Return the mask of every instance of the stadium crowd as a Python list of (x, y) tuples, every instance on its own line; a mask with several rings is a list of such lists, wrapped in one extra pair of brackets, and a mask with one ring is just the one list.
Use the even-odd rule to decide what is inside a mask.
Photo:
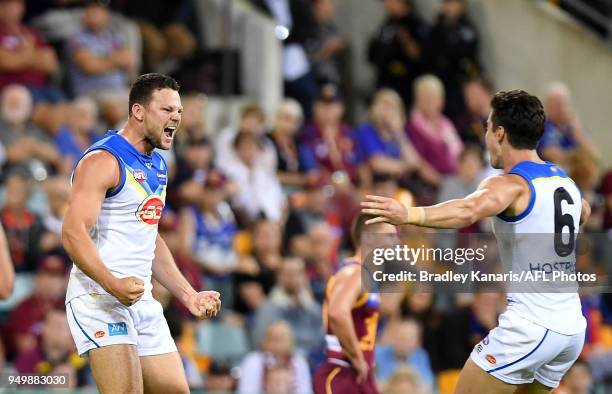
[[(183, 89), (183, 121), (172, 150), (164, 153), (171, 169), (166, 204), (159, 228), (182, 271), (196, 289), (220, 290), (224, 309), (213, 321), (197, 321), (159, 285), (154, 287), (179, 348), (191, 387), (212, 392), (265, 393), (311, 393), (311, 374), (325, 355), (321, 308), (327, 279), (350, 251), (349, 228), (365, 192), (399, 198), (407, 204), (428, 204), (469, 194), (492, 170), (486, 163), (484, 134), (494, 88), (479, 58), (478, 30), (467, 13), (465, 0), (445, 0), (433, 25), (423, 20), (410, 0), (381, 0), (387, 15), (369, 42), (367, 59), (377, 74), (365, 123), (354, 124), (347, 112), (354, 110), (353, 86), (346, 69), (348, 40), (334, 24), (334, 0), (253, 1), (254, 5), (291, 30), (283, 49), (283, 76), (287, 97), (270, 120), (256, 102), (243, 106), (236, 128), (207, 129), (205, 93)], [(62, 218), (70, 191), (70, 175), (84, 150), (108, 129), (119, 129), (127, 114), (127, 92), (131, 78), (145, 71), (178, 73), (184, 60), (197, 55), (201, 48), (191, 0), (166, 1), (0, 0), (0, 149), (2, 202), (0, 213), (17, 276), (14, 296), (0, 305), (0, 369), (28, 373), (68, 372), (73, 388), (94, 384), (86, 360), (78, 357), (67, 326), (64, 298), (71, 262), (61, 246)], [(383, 295), (380, 332), (376, 352), (377, 374), (383, 393), (448, 393), (473, 347), (493, 328), (505, 306), (504, 294), (483, 292), (451, 295), (408, 291)], [(562, 165), (581, 188), (594, 213), (585, 231), (600, 234), (612, 230), (612, 173), (602, 169), (598, 150), (573, 107), (568, 86), (554, 81), (543, 98), (548, 118), (539, 150), (543, 158)], [(612, 294), (582, 294), (588, 334), (583, 355), (567, 375), (558, 393), (586, 394), (612, 379)], [(603, 274), (611, 274), (608, 249), (584, 257)], [(485, 222), (459, 232), (490, 232)]]

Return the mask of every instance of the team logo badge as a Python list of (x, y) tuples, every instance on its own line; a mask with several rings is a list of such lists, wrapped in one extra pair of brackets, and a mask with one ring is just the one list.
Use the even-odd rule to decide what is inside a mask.
[(485, 358), (490, 364), (495, 365), (496, 363), (496, 359), (493, 355), (487, 354), (485, 357)]
[(156, 195), (151, 195), (144, 200), (140, 205), (138, 209), (135, 214), (139, 221), (146, 224), (151, 225), (157, 225), (161, 217), (164, 206), (164, 202)]
[(137, 169), (133, 171), (133, 176), (136, 181), (140, 183), (141, 183), (147, 180), (147, 174), (141, 169)]
[(105, 336), (105, 332), (103, 331), (97, 331), (97, 333), (96, 331), (94, 335), (95, 337), (96, 338), (101, 338)]

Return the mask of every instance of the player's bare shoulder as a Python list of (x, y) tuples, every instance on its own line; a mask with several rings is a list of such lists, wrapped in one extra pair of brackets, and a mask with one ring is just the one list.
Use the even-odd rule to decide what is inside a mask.
[(119, 185), (121, 178), (121, 174), (119, 164), (114, 155), (102, 149), (98, 149), (87, 153), (79, 162), (75, 169), (73, 177), (73, 187), (78, 187), (83, 186), (87, 187), (94, 184), (105, 189), (113, 189)]
[(484, 179), (480, 184), (479, 189), (491, 189), (505, 192), (510, 193), (519, 193), (522, 191), (529, 191), (529, 186), (523, 177), (513, 174), (505, 174), (501, 174), (493, 175)]

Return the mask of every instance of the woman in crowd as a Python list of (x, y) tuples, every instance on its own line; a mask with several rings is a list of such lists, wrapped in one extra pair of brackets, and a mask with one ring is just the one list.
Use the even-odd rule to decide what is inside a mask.
[[(283, 386), (290, 385), (288, 392), (299, 394), (307, 394), (312, 393), (311, 378), (308, 365), (306, 359), (295, 353), (293, 333), (289, 324), (283, 321), (279, 321), (270, 325), (267, 330), (261, 345), (261, 350), (249, 353), (244, 359), (241, 366), (242, 375), (238, 384), (237, 392), (241, 394), (265, 392), (263, 388), (272, 386), (271, 381), (283, 380)], [(284, 372), (281, 380), (279, 370)]]

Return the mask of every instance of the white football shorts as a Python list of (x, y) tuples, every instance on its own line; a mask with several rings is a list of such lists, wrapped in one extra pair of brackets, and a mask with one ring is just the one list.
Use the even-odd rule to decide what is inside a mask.
[(564, 375), (578, 358), (582, 350), (585, 337), (585, 332), (573, 335), (564, 335), (553, 331), (532, 322), (520, 316), (511, 309), (500, 315), (499, 326), (490, 331), (487, 337), (477, 344), (471, 354), (471, 359), (482, 369), (493, 376), (507, 383), (516, 385), (531, 383), (536, 380), (546, 386), (556, 388)]
[(136, 345), (139, 356), (149, 356), (176, 352), (177, 349), (164, 316), (162, 304), (155, 300), (141, 300), (129, 307), (122, 304), (114, 297), (110, 295), (92, 294), (85, 294), (72, 299), (66, 305), (68, 323), (79, 354), (82, 356), (92, 349), (111, 345), (122, 344)]

